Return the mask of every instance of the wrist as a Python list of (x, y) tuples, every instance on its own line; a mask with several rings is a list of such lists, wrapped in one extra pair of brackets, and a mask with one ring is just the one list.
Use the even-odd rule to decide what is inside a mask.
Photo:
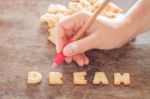
[(140, 30), (139, 25), (137, 25), (141, 23), (136, 23), (135, 21), (131, 19), (126, 17), (125, 15), (120, 21), (120, 25), (119, 23), (120, 27), (119, 26), (120, 30), (121, 35), (122, 34), (124, 42), (127, 42), (135, 38), (138, 34)]
[(130, 40), (137, 36), (138, 35), (144, 32), (145, 31), (149, 30), (150, 28), (149, 21), (150, 23), (149, 16), (150, 18), (149, 10), (146, 9), (150, 8), (149, 3), (150, 5), (150, 1), (148, 0), (138, 0), (140, 1), (136, 1), (138, 2), (131, 7), (133, 8), (130, 8), (128, 12), (127, 12), (122, 20), (122, 26), (126, 33), (127, 38)]

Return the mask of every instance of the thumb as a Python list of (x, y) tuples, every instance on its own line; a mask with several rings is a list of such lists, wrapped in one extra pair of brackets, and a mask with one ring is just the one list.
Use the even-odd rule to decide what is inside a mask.
[(64, 47), (63, 52), (65, 56), (72, 56), (76, 54), (82, 53), (88, 50), (95, 48), (95, 44), (93, 44), (95, 37), (94, 39), (94, 35), (91, 35), (89, 36), (77, 41), (75, 41), (69, 44)]

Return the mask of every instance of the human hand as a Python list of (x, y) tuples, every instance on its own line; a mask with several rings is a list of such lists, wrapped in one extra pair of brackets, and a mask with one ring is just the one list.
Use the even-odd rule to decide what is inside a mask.
[(68, 40), (72, 38), (74, 34), (78, 32), (79, 30), (88, 19), (88, 18), (92, 16), (92, 13), (80, 12), (76, 14), (75, 14), (68, 18), (60, 22), (56, 25), (56, 49), (57, 53), (60, 53), (62, 50), (66, 57), (65, 61), (70, 64), (73, 59), (78, 65), (83, 66), (88, 64), (89, 63), (89, 59), (88, 58), (84, 53), (86, 51), (92, 49), (102, 49), (107, 50), (116, 48), (120, 48), (122, 46), (131, 39), (128, 34), (127, 25), (124, 25), (123, 18), (110, 19), (103, 17), (98, 17), (95, 21), (90, 28), (85, 31), (85, 34), (83, 38), (77, 41), (75, 41), (65, 46), (65, 45), (68, 41)]

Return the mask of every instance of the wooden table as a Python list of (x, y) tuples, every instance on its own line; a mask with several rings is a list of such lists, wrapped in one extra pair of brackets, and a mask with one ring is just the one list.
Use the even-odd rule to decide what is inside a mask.
[[(39, 17), (46, 11), (49, 4), (52, 3), (58, 3), (67, 4), (67, 0), (29, 0), (0, 0), (0, 63), (0, 99), (150, 99), (150, 37), (150, 33), (145, 34), (137, 38), (137, 41), (120, 49), (116, 50), (107, 51), (93, 50), (86, 53), (90, 58), (90, 65), (83, 67), (79, 67), (74, 63), (68, 65), (64, 63), (61, 67), (55, 69), (51, 69), (50, 67), (55, 56), (56, 55), (55, 46), (47, 41), (47, 37), (48, 33), (47, 29), (47, 25), (40, 23)], [(130, 87), (123, 86), (113, 86), (113, 72), (129, 72), (131, 75), (131, 82), (132, 82)], [(60, 71), (64, 73), (64, 85), (48, 85), (48, 71)], [(73, 85), (73, 80), (72, 73), (77, 71), (87, 71), (88, 75), (87, 77), (88, 81), (88, 85), (84, 86)], [(44, 77), (42, 83), (35, 85), (26, 85), (27, 73), (30, 71), (37, 71), (41, 73)], [(93, 76), (96, 71), (104, 71), (109, 79), (110, 85), (92, 85)], [(122, 7), (125, 11), (137, 0), (112, 0), (118, 5)]]

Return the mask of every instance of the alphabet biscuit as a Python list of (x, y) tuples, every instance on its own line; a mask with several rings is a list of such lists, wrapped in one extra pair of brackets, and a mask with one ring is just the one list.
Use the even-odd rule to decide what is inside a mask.
[(114, 84), (116, 85), (120, 85), (122, 83), (125, 85), (130, 85), (130, 74), (128, 73), (123, 73), (122, 75), (119, 73), (114, 73)]
[(42, 75), (38, 72), (31, 71), (33, 72), (28, 72), (28, 76), (27, 81), (28, 84), (35, 84), (41, 82), (42, 78)]
[(63, 74), (59, 72), (49, 72), (49, 84), (63, 84), (63, 79), (62, 81), (63, 75)]
[(105, 84), (109, 84), (108, 80), (104, 72), (96, 72), (94, 77), (93, 84), (101, 84), (99, 83)]
[(87, 79), (86, 81), (85, 76), (88, 74), (85, 72), (75, 72), (73, 73), (74, 79), (74, 84), (87, 84)]

